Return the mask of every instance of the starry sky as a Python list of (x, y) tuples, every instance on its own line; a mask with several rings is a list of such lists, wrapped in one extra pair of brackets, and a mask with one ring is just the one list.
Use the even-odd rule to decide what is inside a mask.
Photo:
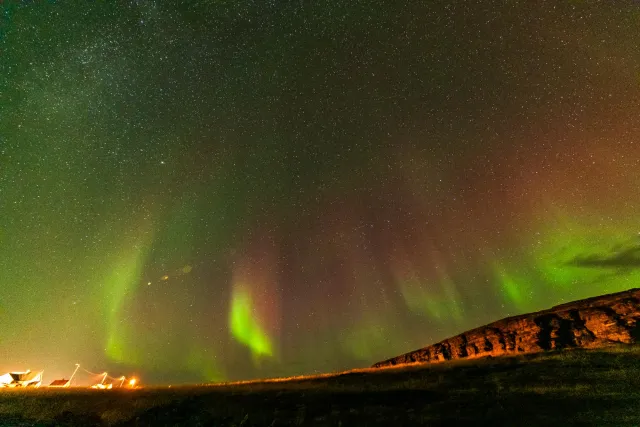
[(94, 372), (140, 376), (146, 384), (222, 381), (323, 372), (363, 367), (504, 317), (546, 308), (555, 304), (640, 286), (640, 3), (636, 1), (413, 1), (395, 2), (323, 0), (107, 1), (18, 1), (0, 0), (0, 369), (45, 369), (45, 382), (72, 372), (75, 362)]

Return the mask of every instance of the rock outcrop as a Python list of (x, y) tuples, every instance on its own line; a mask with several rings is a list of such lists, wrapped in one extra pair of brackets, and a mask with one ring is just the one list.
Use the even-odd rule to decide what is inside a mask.
[(376, 363), (372, 367), (381, 367), (412, 363), (425, 363), (467, 358), (529, 353), (568, 348), (596, 348), (615, 343), (634, 343), (640, 340), (640, 289), (633, 289), (623, 292), (591, 298), (564, 304), (542, 311), (503, 319), (447, 339), (436, 344)]

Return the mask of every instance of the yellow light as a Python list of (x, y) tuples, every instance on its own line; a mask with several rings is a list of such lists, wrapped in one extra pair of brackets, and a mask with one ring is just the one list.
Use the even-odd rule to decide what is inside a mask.
[(132, 379), (129, 381), (129, 385), (132, 387), (134, 387), (136, 383), (136, 379), (134, 379), (136, 378)]

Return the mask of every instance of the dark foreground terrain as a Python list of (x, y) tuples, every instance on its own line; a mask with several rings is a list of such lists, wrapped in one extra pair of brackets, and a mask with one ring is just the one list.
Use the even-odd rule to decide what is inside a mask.
[(245, 384), (101, 391), (95, 390), (0, 390), (0, 426), (153, 426), (174, 425), (197, 426), (269, 426), (300, 425), (327, 426), (466, 425), (519, 426), (546, 425), (640, 426), (640, 345), (593, 350), (575, 350), (509, 357), (459, 361), (428, 365), (351, 372), (334, 376), (279, 382), (260, 382)]

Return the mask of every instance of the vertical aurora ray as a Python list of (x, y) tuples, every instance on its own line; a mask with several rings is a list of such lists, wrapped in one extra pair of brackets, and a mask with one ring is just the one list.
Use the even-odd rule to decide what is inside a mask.
[(152, 239), (150, 235), (148, 237), (136, 238), (130, 246), (122, 250), (120, 254), (114, 258), (110, 271), (102, 283), (102, 287), (105, 293), (107, 316), (107, 338), (105, 354), (113, 361), (139, 365), (142, 361), (140, 347), (137, 343), (136, 335), (131, 324), (131, 316), (125, 310), (127, 300), (133, 297), (142, 278), (145, 264)]
[(427, 318), (433, 322), (454, 324), (458, 326), (462, 323), (464, 316), (464, 310), (460, 294), (455, 281), (448, 272), (455, 267), (451, 262), (447, 262), (441, 251), (435, 249), (432, 242), (425, 242), (418, 244), (410, 251), (406, 248), (396, 250), (396, 255), (390, 259), (390, 263), (395, 283), (408, 309), (413, 313)]
[(452, 322), (459, 325), (463, 318), (463, 313), (460, 301), (460, 296), (456, 290), (455, 284), (449, 279), (442, 279), (441, 281), (429, 282), (425, 280), (421, 280), (415, 277), (404, 279), (398, 279), (398, 286), (408, 308), (412, 312), (429, 318), (439, 322)]
[(273, 356), (273, 349), (271, 341), (265, 330), (260, 324), (260, 320), (256, 315), (256, 306), (248, 286), (238, 283), (234, 283), (230, 309), (229, 320), (230, 332), (235, 339), (246, 346), (250, 349), (256, 361), (262, 356)]
[(277, 289), (278, 274), (277, 251), (273, 238), (264, 236), (255, 240), (251, 249), (237, 262), (233, 272), (231, 293), (229, 304), (228, 326), (231, 337), (249, 349), (253, 359), (254, 365), (259, 366), (264, 359), (278, 359), (278, 354), (276, 341), (279, 330), (280, 315), (279, 302), (280, 296)]
[[(386, 256), (376, 250), (376, 236), (366, 224), (366, 218), (346, 200), (337, 200), (329, 204), (333, 208), (309, 222), (309, 237), (295, 254), (296, 274), (292, 280), (309, 285), (308, 292), (295, 295), (306, 302), (306, 310), (300, 313), (297, 320), (315, 336), (323, 338), (317, 340), (319, 346), (329, 346), (359, 363), (383, 357), (388, 349), (399, 349), (407, 343), (408, 332), (397, 326), (402, 324), (402, 316), (394, 309), (397, 298), (388, 277)], [(324, 301), (331, 306), (330, 315), (317, 309), (316, 301)], [(320, 359), (320, 349), (308, 356), (317, 363), (326, 363)], [(332, 294), (327, 293), (333, 288)]]
[(340, 306), (349, 311), (342, 313), (338, 313), (338, 307), (336, 303), (334, 316), (344, 322), (341, 332), (337, 334), (342, 350), (355, 360), (364, 361), (382, 357), (381, 348), (397, 348), (406, 339), (406, 332), (393, 327), (399, 323), (399, 316), (385, 300), (384, 295), (381, 291), (381, 281), (375, 267), (368, 271), (358, 269), (365, 264), (363, 260), (355, 261), (350, 265), (356, 271), (354, 281), (358, 285), (355, 289)]
[[(106, 265), (105, 273), (100, 281), (105, 310), (106, 334), (105, 355), (109, 361), (121, 365), (135, 367), (157, 375), (161, 373), (173, 375), (177, 372), (187, 373), (195, 381), (220, 381), (226, 378), (218, 359), (219, 349), (202, 339), (198, 333), (200, 317), (190, 317), (186, 324), (176, 324), (176, 319), (183, 317), (184, 302), (180, 301), (180, 287), (190, 283), (193, 266), (186, 265), (149, 277), (148, 264), (152, 257), (152, 246), (157, 243), (157, 232), (153, 229), (152, 220), (142, 220), (126, 241)], [(148, 300), (149, 296), (159, 292), (170, 293), (167, 297)]]

